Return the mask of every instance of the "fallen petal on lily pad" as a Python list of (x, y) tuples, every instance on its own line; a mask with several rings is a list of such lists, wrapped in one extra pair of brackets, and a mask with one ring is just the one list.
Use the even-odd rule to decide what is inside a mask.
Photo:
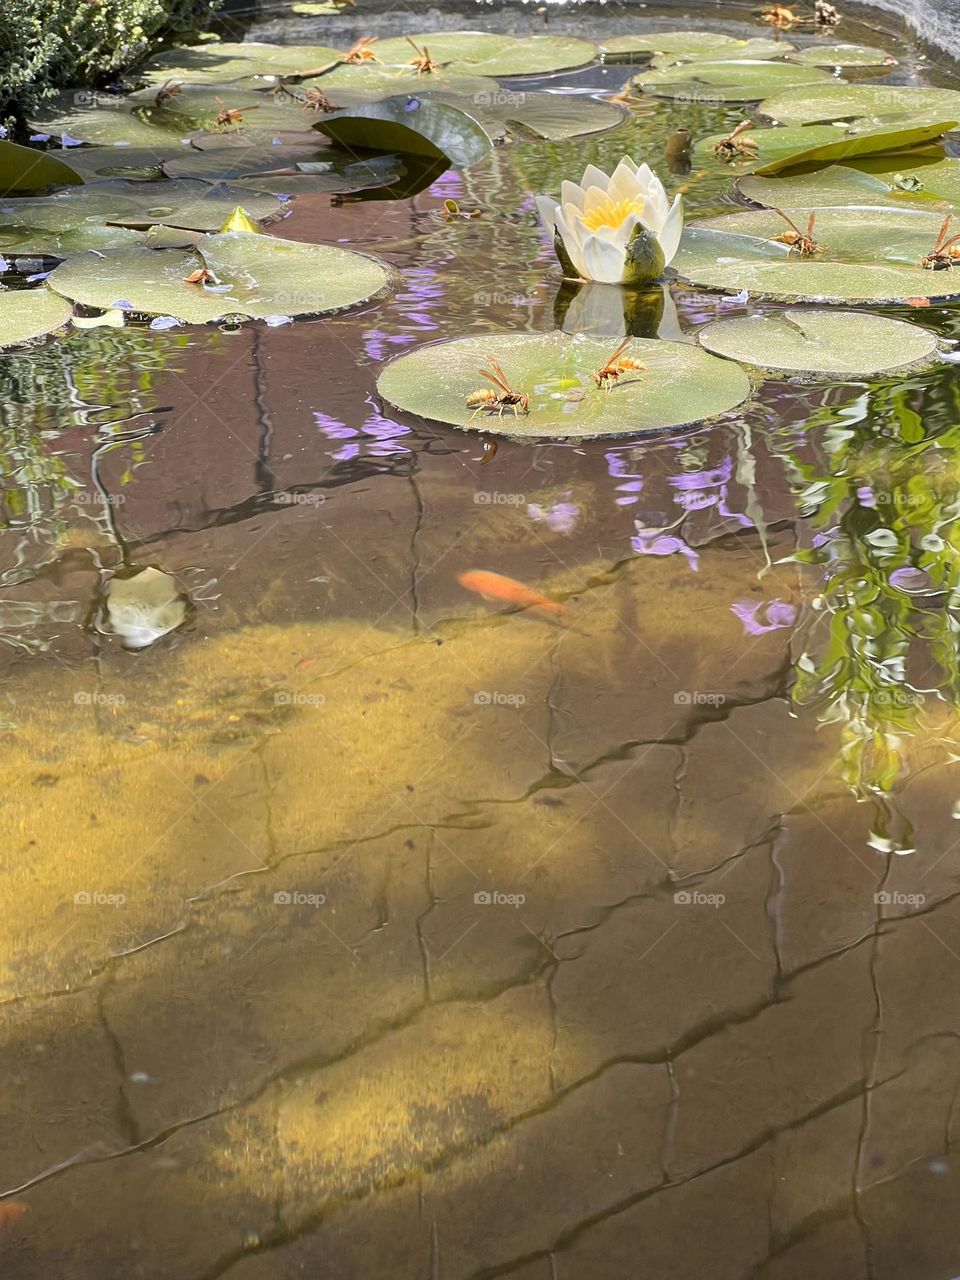
[(44, 286), (33, 289), (13, 290), (0, 292), (0, 348), (19, 345), (54, 332), (67, 324), (71, 317), (72, 309), (67, 301)]
[(937, 353), (937, 337), (927, 330), (911, 324), (870, 314), (833, 310), (793, 310), (789, 312), (716, 320), (698, 331), (700, 345), (716, 355), (772, 370), (810, 373), (834, 377), (843, 375), (866, 376), (897, 370), (931, 358)]
[[(670, 430), (719, 416), (739, 406), (751, 393), (750, 379), (736, 363), (719, 360), (690, 344), (633, 338), (622, 354), (645, 367), (624, 376), (614, 390), (598, 390), (592, 374), (612, 355), (612, 340), (554, 332), (547, 334), (483, 334), (422, 347), (390, 362), (378, 377), (378, 392), (390, 405), (424, 419), (520, 439), (626, 437)], [(516, 416), (508, 405), (502, 415), (470, 408), (465, 401), (484, 386), (478, 371), (492, 358), (500, 362), (512, 388), (529, 397), (529, 413)]]

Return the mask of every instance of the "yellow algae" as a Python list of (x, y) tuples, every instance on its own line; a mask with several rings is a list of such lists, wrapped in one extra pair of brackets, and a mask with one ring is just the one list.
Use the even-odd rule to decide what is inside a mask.
[(549, 1060), (552, 1032), (547, 993), (542, 986), (517, 988), (487, 1003), (443, 1005), (429, 1010), (408, 1026), (346, 1060), (301, 1078), (279, 1105), (278, 1135), (286, 1188), (284, 1215), (290, 1222), (315, 1211), (328, 1201), (351, 1197), (404, 1179), (417, 1169), (486, 1140), (516, 1118), (546, 1101), (550, 1094)]

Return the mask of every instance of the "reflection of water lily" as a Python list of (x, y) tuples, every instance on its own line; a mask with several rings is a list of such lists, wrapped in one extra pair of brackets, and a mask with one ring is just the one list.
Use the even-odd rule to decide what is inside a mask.
[(791, 627), (796, 620), (798, 611), (796, 606), (777, 598), (769, 601), (736, 601), (731, 606), (731, 610), (742, 622), (745, 633), (751, 635), (762, 635), (778, 629)]
[(105, 608), (110, 629), (121, 637), (124, 648), (136, 650), (145, 648), (181, 625), (186, 618), (187, 601), (179, 591), (176, 581), (172, 576), (155, 568), (147, 567), (127, 578), (115, 578), (108, 584)]
[(665, 556), (679, 553), (685, 557), (693, 570), (697, 571), (699, 567), (699, 556), (682, 538), (659, 529), (643, 529), (638, 523), (637, 534), (630, 539), (633, 550), (639, 554)]
[(557, 501), (545, 507), (534, 503), (528, 504), (527, 509), (528, 514), (533, 521), (539, 523), (545, 523), (550, 531), (565, 534), (572, 533), (577, 524), (580, 512), (579, 506), (575, 503), (567, 501)]
[(538, 211), (554, 242), (565, 276), (611, 284), (637, 284), (656, 279), (677, 253), (683, 226), (682, 200), (678, 195), (670, 206), (661, 181), (645, 163), (638, 167), (629, 157), (624, 157), (610, 176), (592, 164), (587, 167), (580, 183), (562, 182), (560, 201), (544, 196), (536, 197)]

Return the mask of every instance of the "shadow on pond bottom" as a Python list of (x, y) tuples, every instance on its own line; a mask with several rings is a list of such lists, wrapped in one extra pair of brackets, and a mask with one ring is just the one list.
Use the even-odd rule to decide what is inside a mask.
[[(402, 274), (393, 296), (342, 315), (273, 327), (90, 330), (0, 357), (4, 521), (0, 584), (0, 764), (7, 782), (7, 835), (0, 877), (3, 1064), (0, 1257), (11, 1280), (465, 1279), (714, 1280), (952, 1280), (960, 1271), (955, 1229), (958, 988), (956, 521), (960, 491), (957, 379), (951, 362), (866, 380), (764, 379), (743, 409), (710, 426), (647, 440), (518, 445), (392, 413), (375, 394), (383, 361), (425, 343), (475, 333), (550, 331), (563, 309), (529, 193), (556, 190), (558, 175), (658, 152), (683, 120), (700, 135), (734, 127), (742, 107), (639, 99), (620, 128), (584, 141), (513, 144), (405, 199), (358, 201), (303, 194), (274, 233), (376, 252)], [(766, 308), (715, 294), (673, 289), (678, 330)], [(690, 172), (688, 215), (722, 213), (730, 175)], [(842, 39), (890, 48), (909, 69), (914, 49), (850, 18)], [(883, 310), (952, 338), (955, 308)], [(463, 223), (438, 216), (447, 199), (499, 212)], [(293, 42), (324, 39), (306, 18), (283, 18)], [(644, 10), (637, 27), (681, 25), (668, 11)], [(737, 9), (735, 35), (768, 34)], [(522, 583), (536, 600), (477, 573)], [(249, 35), (277, 39), (276, 18)]]

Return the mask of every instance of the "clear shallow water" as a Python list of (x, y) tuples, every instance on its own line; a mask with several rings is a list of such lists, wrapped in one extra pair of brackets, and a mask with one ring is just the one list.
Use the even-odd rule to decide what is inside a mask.
[[(478, 438), (388, 414), (373, 391), (381, 361), (414, 345), (468, 332), (552, 329), (558, 318), (550, 255), (533, 221), (529, 193), (626, 152), (658, 158), (677, 109), (643, 101), (636, 121), (596, 141), (512, 147), (404, 202), (299, 199), (281, 234), (372, 248), (404, 272), (401, 291), (373, 308), (276, 329), (91, 332), (0, 361), (5, 470), (0, 659), (7, 833), (0, 885), (4, 907), (2, 1189), (30, 1212), (0, 1224), (4, 1276), (87, 1278), (486, 1277), (925, 1277), (956, 1276), (957, 911), (954, 588), (958, 463), (956, 366), (868, 384), (766, 382), (749, 411), (711, 429), (634, 443), (499, 448), (486, 462)], [(129, 652), (103, 622), (107, 583), (148, 566), (172, 576), (188, 610), (184, 624), (150, 648)], [(477, 567), (513, 576), (566, 602), (562, 620), (499, 611), (463, 591), (456, 576)], [(681, 326), (748, 308), (677, 292)], [(686, 174), (692, 212), (719, 212), (724, 190)], [(688, 127), (710, 133), (741, 118), (737, 109), (699, 107)], [(486, 209), (476, 222), (445, 224), (435, 215), (445, 197)], [(956, 313), (939, 307), (908, 318), (956, 333)]]

